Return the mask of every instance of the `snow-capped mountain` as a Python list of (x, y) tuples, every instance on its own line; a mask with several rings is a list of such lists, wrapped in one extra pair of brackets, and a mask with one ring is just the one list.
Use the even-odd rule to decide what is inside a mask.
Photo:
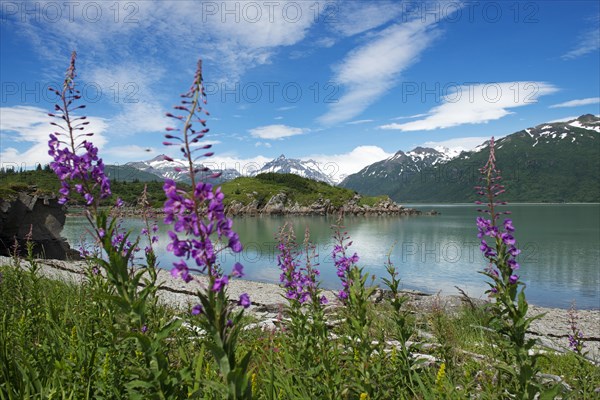
[(340, 185), (341, 186), (355, 189), (357, 185), (363, 190), (371, 191), (370, 182), (374, 185), (372, 189), (376, 189), (384, 180), (388, 184), (404, 179), (408, 176), (420, 173), (425, 169), (445, 163), (457, 156), (460, 152), (443, 147), (437, 149), (424, 147), (418, 147), (408, 152), (399, 151), (392, 156), (384, 160), (377, 162), (366, 167), (362, 170), (345, 178)]
[[(189, 178), (187, 174), (187, 163), (183, 160), (174, 159), (171, 161), (164, 155), (160, 155), (150, 160), (146, 161), (130, 162), (125, 165), (156, 175), (160, 177), (184, 182), (189, 181)], [(217, 182), (222, 182), (234, 179), (242, 175), (237, 170), (233, 169), (220, 170), (217, 169), (206, 172), (199, 172), (200, 176), (208, 176), (218, 172), (222, 175), (215, 179), (210, 179), (210, 181)], [(202, 168), (201, 163), (197, 167)]]
[(307, 178), (327, 183), (331, 185), (335, 185), (334, 179), (323, 171), (317, 162), (313, 160), (304, 161), (299, 159), (294, 159), (286, 158), (284, 154), (267, 163), (261, 168), (253, 173), (254, 176), (261, 173), (267, 173), (271, 172), (276, 173), (289, 173), (298, 175)]
[[(597, 173), (600, 167), (600, 117), (588, 114), (569, 121), (545, 123), (510, 134), (495, 141), (497, 163), (510, 189), (507, 193), (508, 200), (553, 202), (574, 201), (600, 201), (600, 177)], [(441, 152), (435, 149), (418, 148), (406, 153), (400, 151), (388, 159), (369, 165), (358, 173), (348, 176), (340, 185), (368, 195), (386, 194), (396, 201), (421, 202), (461, 202), (474, 200), (473, 186), (478, 184), (478, 168), (484, 165), (489, 152), (489, 140), (470, 151), (463, 151), (457, 155), (451, 151)]]

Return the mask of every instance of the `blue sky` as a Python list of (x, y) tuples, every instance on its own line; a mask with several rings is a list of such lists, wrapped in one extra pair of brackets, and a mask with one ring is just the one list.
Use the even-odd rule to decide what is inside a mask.
[(61, 1), (1, 2), (0, 57), (2, 93), (0, 116), (0, 163), (30, 166), (50, 161), (46, 153), (47, 134), (51, 132), (45, 113), (54, 106), (47, 86), (61, 82), (72, 50), (78, 50), (78, 79), (102, 156), (108, 164), (148, 159), (162, 153), (176, 155), (176, 149), (162, 147), (164, 127), (172, 124), (164, 115), (190, 85), (197, 59), (202, 57), (210, 112), (208, 141), (214, 144), (214, 163), (222, 167), (243, 169), (246, 164), (261, 164), (282, 154), (292, 158), (315, 159), (333, 174), (349, 174), (399, 151), (422, 145), (470, 149), (490, 136), (502, 136), (529, 126), (588, 113), (600, 114), (600, 22), (598, 1), (406, 2), (362, 1), (220, 1), (193, 2), (179, 1)]

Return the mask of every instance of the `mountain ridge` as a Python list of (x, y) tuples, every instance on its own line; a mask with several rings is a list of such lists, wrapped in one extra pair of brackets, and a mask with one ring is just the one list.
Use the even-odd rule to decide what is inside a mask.
[[(505, 173), (505, 181), (508, 188), (507, 199), (514, 201), (558, 202), (573, 201), (600, 202), (600, 178), (598, 172), (600, 168), (600, 118), (589, 113), (572, 120), (561, 122), (545, 123), (515, 132), (496, 140), (496, 154), (499, 166)], [(394, 156), (367, 166), (357, 173), (348, 176), (339, 185), (366, 195), (389, 195), (394, 201), (409, 202), (441, 202), (470, 201), (476, 197), (471, 187), (478, 183), (478, 168), (484, 164), (488, 154), (489, 140), (470, 151), (463, 151), (455, 157), (433, 163), (433, 158), (423, 157), (420, 162), (398, 157), (399, 151)]]

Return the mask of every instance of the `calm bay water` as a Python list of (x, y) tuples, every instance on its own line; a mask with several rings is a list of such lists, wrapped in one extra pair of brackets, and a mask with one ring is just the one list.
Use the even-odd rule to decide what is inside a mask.
[[(484, 297), (487, 286), (483, 275), (476, 273), (486, 266), (484, 258), (480, 255), (474, 222), (477, 215), (474, 205), (412, 205), (421, 210), (437, 209), (442, 214), (438, 216), (404, 217), (347, 217), (345, 221), (346, 229), (354, 242), (350, 249), (359, 254), (361, 267), (378, 278), (386, 276), (385, 263), (388, 253), (397, 268), (404, 287), (432, 293), (457, 294), (457, 285), (473, 297)], [(512, 217), (516, 230), (515, 236), (522, 251), (519, 257), (521, 275), (527, 286), (526, 293), (530, 302), (537, 305), (567, 308), (575, 300), (578, 308), (600, 308), (600, 204), (565, 204), (557, 205), (511, 204)], [(277, 266), (275, 251), (277, 242), (274, 237), (280, 226), (287, 221), (293, 224), (298, 240), (302, 240), (306, 226), (310, 229), (311, 239), (317, 246), (323, 287), (337, 289), (339, 284), (330, 255), (333, 247), (330, 225), (336, 222), (334, 217), (246, 217), (235, 219), (234, 226), (246, 248), (241, 254), (222, 253), (219, 260), (227, 272), (237, 260), (245, 266), (246, 279), (278, 283), (280, 271)], [(73, 216), (68, 218), (63, 234), (74, 248), (86, 234), (87, 221), (82, 217)], [(168, 239), (167, 228), (160, 224), (158, 252), (161, 267), (169, 269), (176, 258), (165, 250)], [(141, 220), (128, 219), (123, 226), (139, 231), (142, 226)]]

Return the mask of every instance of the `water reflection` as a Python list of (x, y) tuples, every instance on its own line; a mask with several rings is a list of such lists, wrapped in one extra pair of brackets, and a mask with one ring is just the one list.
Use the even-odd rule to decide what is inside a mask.
[[(359, 254), (361, 266), (379, 278), (385, 275), (385, 264), (388, 254), (397, 267), (405, 288), (456, 295), (456, 285), (476, 297), (483, 297), (486, 287), (483, 275), (477, 273), (487, 265), (479, 251), (474, 220), (477, 215), (472, 205), (439, 206), (430, 204), (421, 209), (438, 209), (443, 214), (433, 217), (400, 217), (346, 218), (345, 223), (354, 243), (351, 249)], [(527, 286), (527, 296), (533, 304), (568, 308), (571, 301), (576, 300), (578, 308), (600, 308), (600, 287), (600, 205), (511, 205), (518, 243), (523, 252), (519, 257), (522, 277)], [(220, 261), (226, 271), (237, 261), (244, 263), (247, 279), (278, 283), (279, 273), (276, 263), (276, 232), (286, 222), (292, 223), (299, 241), (304, 237), (304, 230), (309, 226), (312, 241), (317, 244), (323, 287), (334, 289), (340, 287), (330, 255), (333, 248), (331, 225), (336, 221), (331, 217), (248, 217), (235, 219), (234, 226), (246, 248), (239, 255), (224, 251), (220, 256)], [(68, 217), (63, 235), (72, 243), (78, 242), (85, 233), (87, 222), (84, 217)], [(162, 267), (169, 268), (176, 259), (165, 250), (168, 238), (167, 227), (160, 225), (157, 254)], [(138, 232), (142, 229), (142, 221), (130, 218), (122, 226)]]

